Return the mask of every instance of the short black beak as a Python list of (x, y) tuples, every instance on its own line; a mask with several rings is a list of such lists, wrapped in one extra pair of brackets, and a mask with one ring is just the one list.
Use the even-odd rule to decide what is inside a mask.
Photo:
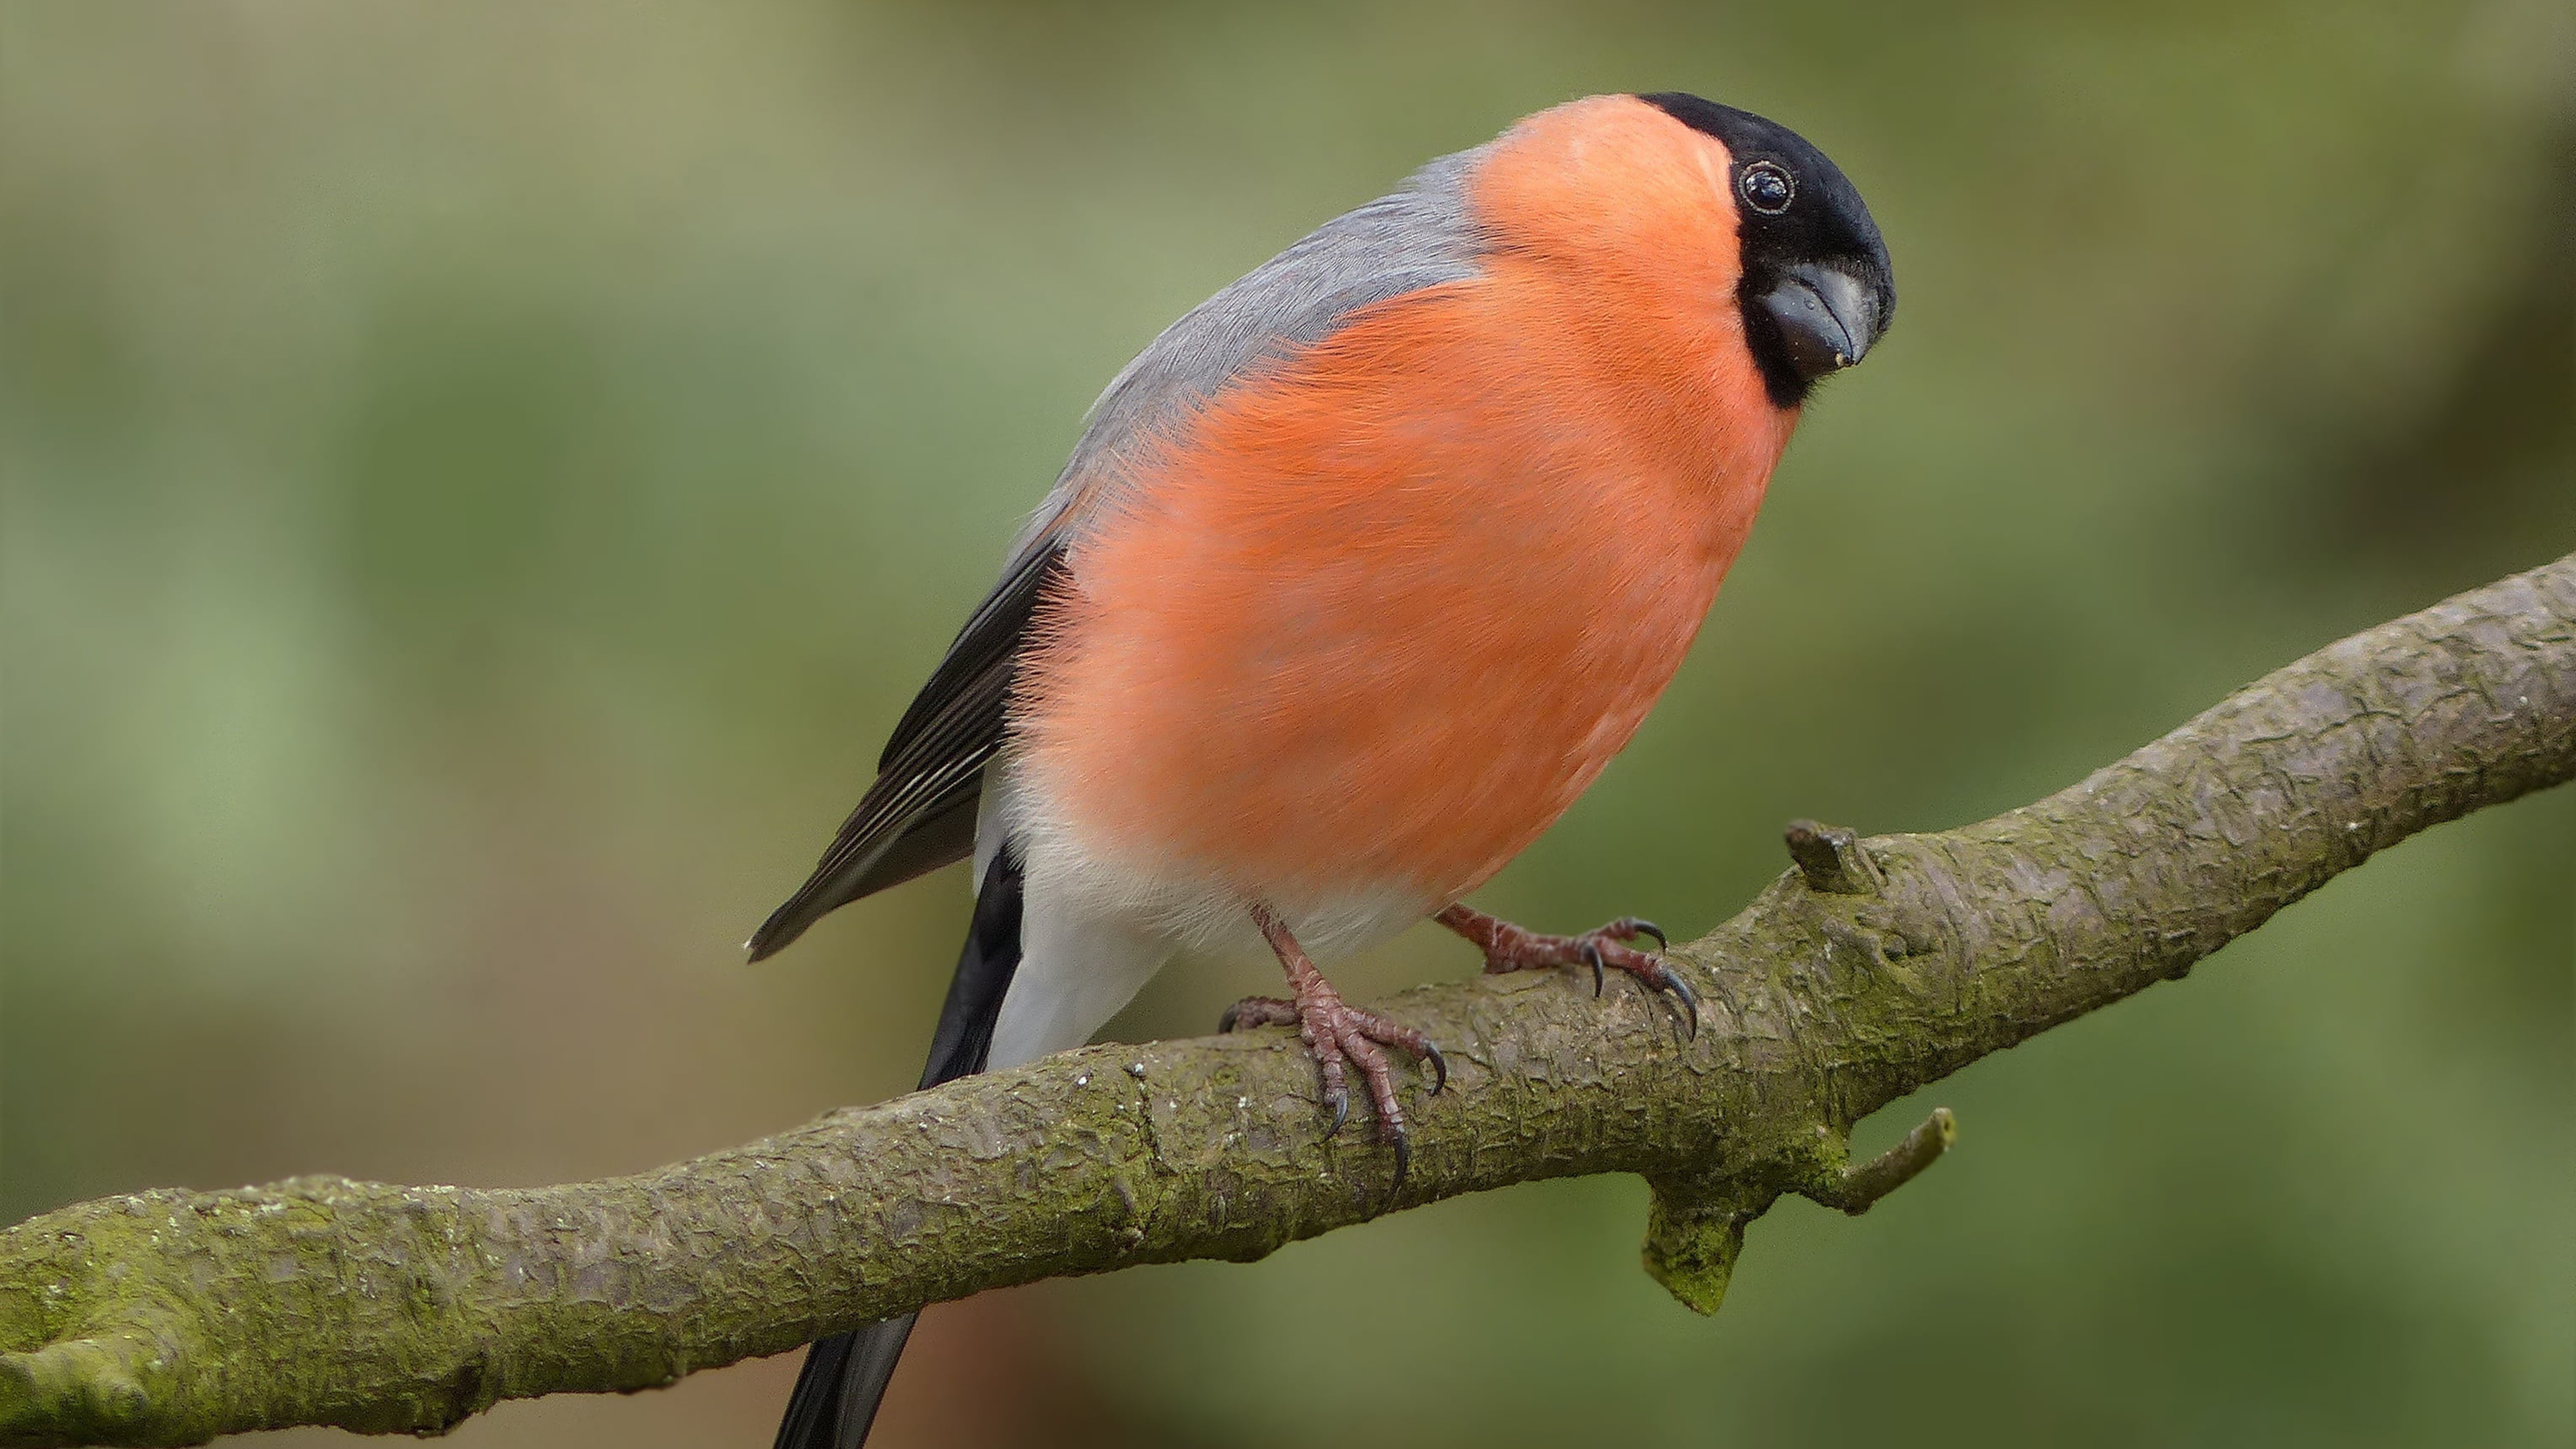
[(1761, 307), (1780, 327), (1787, 355), (1801, 377), (1810, 382), (1861, 361), (1883, 331), (1887, 320), (1879, 300), (1878, 286), (1832, 263), (1796, 263), (1781, 272), (1775, 284), (1758, 298)]

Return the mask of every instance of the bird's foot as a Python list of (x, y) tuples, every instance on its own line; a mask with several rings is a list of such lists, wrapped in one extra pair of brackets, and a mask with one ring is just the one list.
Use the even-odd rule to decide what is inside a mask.
[(1650, 921), (1627, 916), (1580, 935), (1539, 934), (1464, 905), (1452, 905), (1435, 915), (1435, 921), (1477, 945), (1484, 955), (1487, 974), (1585, 964), (1592, 969), (1597, 997), (1603, 988), (1608, 968), (1630, 973), (1651, 990), (1670, 993), (1685, 1006), (1691, 1035), (1695, 1038), (1699, 1025), (1699, 1006), (1695, 990), (1657, 954), (1638, 950), (1630, 943), (1646, 936), (1656, 939), (1659, 948), (1669, 944), (1664, 932)]
[(1348, 1005), (1267, 911), (1256, 914), (1281, 958), (1296, 996), (1292, 999), (1248, 997), (1226, 1010), (1218, 1026), (1221, 1033), (1267, 1025), (1295, 1025), (1319, 1069), (1324, 1102), (1333, 1116), (1327, 1136), (1338, 1132), (1349, 1116), (1348, 1073), (1354, 1065), (1364, 1079), (1376, 1114), (1379, 1138), (1394, 1149), (1397, 1169), (1390, 1197), (1400, 1190), (1410, 1159), (1405, 1114), (1396, 1093), (1393, 1069), (1384, 1048), (1392, 1047), (1429, 1062), (1435, 1071), (1434, 1094), (1445, 1088), (1448, 1074), (1444, 1056), (1425, 1034), (1377, 1011)]

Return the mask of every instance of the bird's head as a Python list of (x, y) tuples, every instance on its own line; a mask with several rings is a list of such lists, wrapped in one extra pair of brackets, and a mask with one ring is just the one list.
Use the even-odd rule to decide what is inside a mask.
[[(1884, 335), (1896, 300), (1887, 248), (1865, 202), (1839, 167), (1800, 135), (1766, 118), (1681, 92), (1590, 97), (1529, 118), (1499, 139), (1483, 176), (1481, 218), (1503, 249), (1548, 256), (1632, 318), (1670, 306), (1685, 330), (1711, 306), (1732, 310), (1725, 331), (1739, 337), (1773, 407), (1793, 409), (1823, 377), (1859, 362)], [(1661, 299), (1652, 309), (1632, 305), (1643, 298)]]
[(1742, 276), (1738, 290), (1747, 338), (1776, 402), (1800, 400), (1818, 379), (1860, 361), (1885, 332), (1894, 311), (1895, 296), (1889, 257), (1879, 229), (1857, 190), (1835, 163), (1797, 133), (1760, 116), (1677, 91), (1640, 97), (1687, 127), (1719, 140), (1732, 163), (1728, 179), (1737, 220)]

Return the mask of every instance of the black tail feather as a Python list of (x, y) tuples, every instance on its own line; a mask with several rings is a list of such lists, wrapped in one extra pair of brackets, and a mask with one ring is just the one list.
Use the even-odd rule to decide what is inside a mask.
[(918, 1314), (908, 1313), (816, 1341), (810, 1348), (774, 1444), (774, 1449), (853, 1449), (863, 1444)]
[[(987, 871), (920, 1084), (924, 1089), (984, 1069), (1000, 1008), (1021, 958), (1023, 883), (1016, 847), (1006, 841)], [(860, 1449), (918, 1315), (909, 1313), (816, 1341), (810, 1348), (773, 1449)]]

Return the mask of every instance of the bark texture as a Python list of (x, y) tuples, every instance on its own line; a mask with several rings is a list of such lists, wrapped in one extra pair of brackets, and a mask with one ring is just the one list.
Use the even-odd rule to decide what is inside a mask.
[[(507, 1397), (646, 1387), (924, 1304), (1033, 1279), (1190, 1258), (1248, 1259), (1385, 1210), (1393, 1161), (1364, 1127), (1325, 1139), (1313, 1068), (1286, 1030), (1087, 1050), (825, 1118), (752, 1145), (637, 1176), (543, 1189), (406, 1188), (315, 1177), (227, 1192), (159, 1191), (70, 1206), (0, 1232), (0, 1444), (186, 1444), (241, 1430), (314, 1423), (371, 1431), (436, 1431)], [(1543, 1178), (1623, 1170), (1654, 1184), (1645, 1266), (1689, 1306), (1715, 1310), (1749, 1222), (1786, 1191), (1856, 1213), (1936, 1160), (1954, 1131), (1944, 1111), (1874, 1163), (1846, 1162), (1853, 1122), (1978, 1058), (2172, 977), (2369, 855), (2434, 824), (2576, 777), (2576, 555), (2344, 640), (2261, 680), (2156, 742), (2046, 800), (1955, 831), (1865, 839), (1804, 821), (1790, 829), (1793, 868), (1720, 929), (1671, 953), (1702, 999), (1706, 1030), (1689, 1040), (1670, 1001), (1618, 984), (1599, 1002), (1581, 972), (1492, 977), (1413, 990), (1381, 1004), (1448, 1051), (1452, 1091), (1407, 1088), (1415, 1152), (1398, 1206)]]

